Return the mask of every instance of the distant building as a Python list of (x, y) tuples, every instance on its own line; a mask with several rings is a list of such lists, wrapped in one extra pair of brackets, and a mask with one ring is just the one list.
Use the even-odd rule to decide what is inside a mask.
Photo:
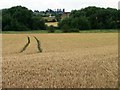
[(65, 9), (57, 9), (51, 10), (53, 9), (48, 9), (45, 11), (41, 11), (35, 10), (34, 13), (35, 15), (39, 15), (43, 17), (43, 19), (47, 22), (57, 22), (56, 16), (54, 15), (60, 15), (61, 17), (61, 19), (63, 19), (67, 17), (69, 17), (70, 13), (71, 12), (65, 12)]
[(57, 20), (55, 16), (51, 16), (47, 17), (43, 17), (46, 22), (56, 22)]
[(71, 12), (65, 12), (61, 15), (61, 19), (63, 19), (69, 17), (70, 13)]
[(63, 9), (63, 12), (65, 12), (65, 9)]

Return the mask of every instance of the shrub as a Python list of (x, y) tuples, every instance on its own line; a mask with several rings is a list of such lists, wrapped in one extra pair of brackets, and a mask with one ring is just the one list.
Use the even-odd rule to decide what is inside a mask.
[(70, 31), (68, 32), (79, 32), (79, 29), (74, 28), (72, 28), (68, 30)]
[(51, 26), (48, 26), (47, 29), (49, 33), (54, 33), (55, 32), (55, 28), (52, 24)]
[(63, 32), (68, 33), (66, 32), (70, 32), (69, 29), (70, 31), (70, 27), (66, 24), (64, 24), (61, 28)]

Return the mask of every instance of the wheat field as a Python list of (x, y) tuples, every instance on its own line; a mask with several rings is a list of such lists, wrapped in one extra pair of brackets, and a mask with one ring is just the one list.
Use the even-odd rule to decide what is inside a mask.
[[(2, 83), (2, 87), (5, 88), (113, 88), (118, 87), (118, 34), (116, 33), (86, 33), (76, 34), (70, 33), (72, 34), (3, 34), (2, 37), (3, 41), (2, 46), (2, 57), (3, 55), (2, 64), (2, 77), (3, 81)], [(35, 37), (39, 40), (40, 44), (40, 48), (42, 49), (42, 52), (39, 52), (38, 45), (38, 43), (34, 37)], [(30, 41), (29, 43), (27, 37), (29, 37)]]
[(46, 24), (46, 25), (51, 26), (51, 25), (55, 27), (59, 26), (58, 25), (58, 22), (49, 22), (47, 23)]

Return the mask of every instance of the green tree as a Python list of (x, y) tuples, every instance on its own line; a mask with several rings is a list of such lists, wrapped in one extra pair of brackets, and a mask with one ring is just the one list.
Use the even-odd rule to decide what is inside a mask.
[(32, 29), (35, 30), (41, 30), (39, 29), (44, 30), (46, 29), (45, 21), (40, 17), (34, 16), (32, 19)]
[(90, 29), (90, 23), (86, 17), (81, 17), (77, 18), (72, 18), (71, 25), (72, 28), (75, 28), (81, 30), (85, 30)]
[(45, 23), (43, 19), (42, 18), (38, 18), (38, 16), (35, 16), (32, 11), (33, 10), (30, 10), (25, 7), (20, 6), (16, 6), (8, 9), (4, 9), (2, 10), (3, 12), (3, 16), (2, 23), (3, 25), (2, 30), (5, 30), (3, 31), (8, 30), (19, 31), (36, 29), (38, 30), (43, 29), (41, 30), (46, 29)]

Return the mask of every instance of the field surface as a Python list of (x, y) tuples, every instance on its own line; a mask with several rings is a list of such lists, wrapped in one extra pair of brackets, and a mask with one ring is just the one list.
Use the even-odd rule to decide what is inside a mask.
[(51, 25), (57, 27), (58, 26), (58, 22), (50, 22), (46, 23), (46, 25), (51, 26)]
[[(76, 34), (70, 33), (72, 34), (4, 34), (2, 35), (3, 43), (2, 51), (3, 59), (2, 63), (3, 69), (2, 67), (3, 73), (2, 71), (3, 87), (6, 88), (113, 88), (118, 87), (118, 37), (117, 33), (82, 33)], [(41, 52), (40, 50), (42, 50), (42, 54)]]

